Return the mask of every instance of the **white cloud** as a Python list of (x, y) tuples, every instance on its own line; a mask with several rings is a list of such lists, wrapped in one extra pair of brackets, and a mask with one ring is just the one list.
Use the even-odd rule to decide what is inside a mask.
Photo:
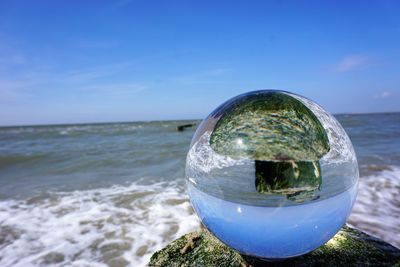
[(35, 95), (39, 95), (49, 89), (53, 90), (79, 90), (88, 94), (98, 94), (104, 96), (128, 96), (142, 91), (148, 88), (143, 85), (138, 83), (123, 83), (104, 84), (103, 78), (111, 77), (131, 69), (133, 65), (129, 62), (121, 62), (112, 64), (77, 70), (64, 72), (57, 72), (50, 68), (39, 69), (35, 68), (30, 70), (24, 71), (13, 77), (8, 77), (0, 72), (0, 103), (6, 103), (22, 101)]
[(102, 48), (106, 49), (118, 47), (121, 43), (121, 42), (116, 40), (100, 41), (86, 40), (82, 40), (77, 42), (77, 47), (81, 48), (90, 49), (94, 49), (98, 48), (102, 49)]
[(12, 61), (9, 63), (16, 65), (23, 65), (27, 62), (25, 58), (26, 57), (24, 57), (21, 55), (15, 55), (11, 57), (10, 61)]
[(352, 55), (344, 58), (337, 64), (336, 63), (335, 70), (338, 72), (345, 72), (362, 69), (370, 65), (370, 59), (367, 57), (359, 55)]
[(232, 69), (228, 68), (213, 68), (215, 69), (211, 69), (204, 71), (198, 72), (184, 75), (173, 77), (170, 80), (175, 83), (185, 84), (204, 83), (211, 82), (215, 83), (217, 78), (221, 77), (233, 71)]
[(114, 84), (101, 84), (88, 86), (79, 88), (79, 90), (89, 93), (91, 93), (114, 96), (125, 96), (141, 92), (149, 88), (145, 85), (133, 83), (116, 83)]
[(204, 73), (206, 77), (207, 76), (221, 76), (232, 71), (232, 69), (226, 68), (215, 68), (217, 69), (212, 69)]
[(132, 68), (133, 64), (130, 62), (119, 62), (121, 63), (116, 63), (105, 65), (89, 68), (77, 70), (72, 71), (64, 73), (60, 75), (64, 82), (85, 82), (97, 79), (98, 78), (108, 77), (128, 70)]
[(125, 6), (131, 3), (133, 1), (131, 0), (119, 0), (121, 1), (117, 1), (114, 5), (113, 7), (116, 8), (120, 8)]
[(382, 91), (379, 93), (374, 95), (373, 97), (376, 99), (385, 99), (392, 96), (394, 94), (390, 91), (385, 90), (387, 91)]
[(32, 81), (13, 80), (0, 80), (0, 88), (3, 89), (11, 90), (14, 89), (25, 88), (30, 86), (34, 84)]
[(386, 98), (392, 95), (393, 94), (389, 91), (385, 91), (381, 93), (381, 98)]
[(29, 94), (26, 89), (33, 85), (31, 82), (27, 81), (28, 82), (22, 81), (10, 81), (0, 80), (0, 103), (8, 103), (13, 102), (31, 97), (31, 96), (30, 92)]

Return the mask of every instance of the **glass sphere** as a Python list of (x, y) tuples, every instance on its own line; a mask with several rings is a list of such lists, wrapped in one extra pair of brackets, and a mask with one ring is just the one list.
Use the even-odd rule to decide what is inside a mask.
[(343, 225), (350, 213), (356, 197), (359, 176), (357, 160), (351, 143), (344, 130), (336, 119), (314, 102), (298, 95), (283, 91), (271, 90), (261, 90), (243, 94), (229, 100), (218, 107), (200, 124), (192, 140), (186, 162), (186, 176), (189, 195), (194, 208), (203, 223), (219, 240), (243, 254), (266, 259), (280, 259), (302, 255), (317, 248), (332, 238)]

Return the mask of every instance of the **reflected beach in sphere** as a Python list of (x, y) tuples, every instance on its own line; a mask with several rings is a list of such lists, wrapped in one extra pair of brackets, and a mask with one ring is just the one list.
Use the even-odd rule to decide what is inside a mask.
[(356, 197), (358, 181), (358, 165), (352, 145), (347, 135), (335, 118), (313, 102), (303, 97), (283, 91), (269, 90), (261, 90), (240, 95), (229, 100), (217, 108), (201, 123), (192, 140), (186, 163), (186, 176), (189, 194), (193, 206), (205, 226), (222, 242), (244, 254), (267, 259), (280, 259), (302, 255), (315, 249), (329, 240), (342, 227), (350, 213)]

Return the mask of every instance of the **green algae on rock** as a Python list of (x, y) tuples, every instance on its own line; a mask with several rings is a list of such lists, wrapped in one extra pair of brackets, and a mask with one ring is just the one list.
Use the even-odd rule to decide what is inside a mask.
[(312, 111), (297, 99), (283, 92), (269, 91), (262, 91), (254, 94), (250, 94), (225, 106), (224, 110), (215, 126), (210, 138), (210, 145), (217, 153), (233, 157), (247, 157), (255, 160), (256, 173), (255, 186), (258, 192), (264, 194), (282, 194), (295, 201), (301, 202), (315, 198), (313, 193), (321, 186), (321, 174), (318, 160), (330, 150), (328, 137), (321, 123)]
[(205, 266), (210, 267), (214, 266), (227, 267), (239, 267), (252, 266), (257, 267), (266, 266), (338, 266), (400, 266), (400, 250), (383, 241), (368, 235), (358, 230), (344, 226), (333, 238), (324, 245), (310, 253), (301, 256), (280, 261), (269, 262), (242, 255), (222, 243), (205, 229), (195, 232), (190, 233), (174, 241), (161, 250), (153, 254), (148, 267), (159, 267), (163, 266), (178, 267), (192, 266), (201, 267)]

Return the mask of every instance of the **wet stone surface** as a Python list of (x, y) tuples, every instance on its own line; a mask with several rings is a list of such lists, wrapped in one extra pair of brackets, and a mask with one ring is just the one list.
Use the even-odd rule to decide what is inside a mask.
[(169, 266), (174, 267), (195, 266), (200, 267), (204, 266), (239, 267), (252, 266), (256, 267), (267, 266), (372, 266), (400, 266), (400, 250), (383, 241), (370, 236), (358, 230), (344, 226), (333, 238), (324, 245), (308, 254), (299, 257), (291, 258), (281, 261), (268, 262), (254, 258), (241, 255), (237, 252), (222, 243), (206, 230), (203, 229), (197, 232), (190, 233), (174, 241), (161, 250), (153, 254), (148, 266), (153, 267)]

